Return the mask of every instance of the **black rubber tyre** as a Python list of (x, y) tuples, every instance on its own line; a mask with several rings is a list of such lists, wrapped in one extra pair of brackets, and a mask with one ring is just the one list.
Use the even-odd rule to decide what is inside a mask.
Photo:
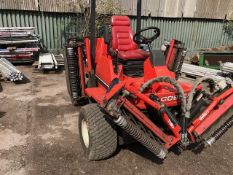
[(100, 160), (105, 159), (113, 155), (115, 152), (117, 148), (117, 132), (113, 123), (107, 119), (105, 115), (100, 109), (97, 104), (89, 104), (82, 107), (80, 112), (79, 121), (79, 133), (82, 146), (85, 154), (89, 160)]

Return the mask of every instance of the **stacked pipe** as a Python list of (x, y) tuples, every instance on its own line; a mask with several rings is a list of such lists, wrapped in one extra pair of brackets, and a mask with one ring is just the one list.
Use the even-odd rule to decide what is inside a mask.
[(58, 66), (64, 66), (64, 58), (63, 54), (58, 54), (60, 55), (56, 54), (57, 55), (54, 54), (55, 59), (57, 62)]
[(221, 71), (225, 73), (233, 73), (233, 63), (229, 62), (225, 62), (227, 63), (223, 63), (221, 66)]
[(185, 63), (184, 63), (182, 67), (182, 68), (181, 72), (187, 75), (188, 75), (196, 77), (212, 76), (214, 76), (215, 77), (221, 74), (221, 71), (208, 68), (206, 68), (198, 66)]
[(35, 27), (0, 27), (0, 58), (5, 58), (14, 63), (20, 62), (21, 63), (28, 62), (32, 62), (37, 55), (37, 54), (40, 49), (40, 41), (39, 37), (35, 34)]
[(17, 69), (16, 68), (16, 67), (12, 65), (9, 61), (4, 58), (0, 58), (0, 71), (3, 77), (4, 77), (13, 82), (20, 81), (22, 81), (24, 77), (24, 75)]

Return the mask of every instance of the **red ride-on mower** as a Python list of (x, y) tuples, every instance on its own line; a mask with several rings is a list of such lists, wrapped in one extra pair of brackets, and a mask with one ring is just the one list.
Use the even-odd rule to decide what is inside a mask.
[[(170, 148), (176, 145), (186, 148), (191, 145), (196, 145), (204, 147), (213, 144), (233, 123), (232, 111), (233, 101), (233, 84), (231, 79), (222, 79), (218, 81), (210, 77), (198, 79), (194, 84), (189, 84), (179, 80), (180, 71), (185, 55), (184, 43), (173, 39), (167, 46), (165, 51), (153, 50), (151, 46), (152, 42), (160, 36), (160, 30), (156, 27), (151, 27), (141, 30), (140, 27), (140, 18), (141, 0), (138, 1), (138, 26), (136, 34), (134, 36), (130, 26), (130, 19), (126, 16), (111, 16), (111, 36), (105, 35), (105, 38), (94, 38), (95, 34), (95, 0), (91, 0), (91, 38), (85, 38), (80, 41), (76, 41), (72, 40), (68, 41), (66, 48), (67, 55), (66, 64), (67, 83), (69, 92), (74, 105), (86, 105), (81, 108), (79, 119), (79, 130), (81, 142), (86, 155), (91, 160), (97, 160), (104, 159), (112, 155), (116, 150), (121, 140), (130, 136), (147, 148), (151, 152), (161, 159), (165, 158)], [(153, 33), (153, 36), (147, 38), (143, 33), (147, 31)], [(146, 45), (148, 49), (143, 50), (138, 47), (142, 44)], [(202, 82), (207, 82), (202, 85)]]

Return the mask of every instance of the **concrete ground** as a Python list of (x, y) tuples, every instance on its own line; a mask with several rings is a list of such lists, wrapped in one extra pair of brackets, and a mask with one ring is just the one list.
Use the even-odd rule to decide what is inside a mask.
[(79, 108), (71, 105), (67, 92), (64, 73), (58, 74), (48, 74), (32, 73), (32, 67), (19, 67), (25, 74), (31, 82), (24, 84), (17, 84), (1, 82), (3, 90), (0, 94), (0, 175), (80, 175), (84, 174), (91, 175), (161, 175), (201, 175), (205, 174), (226, 175), (233, 174), (233, 129), (229, 130), (214, 146), (209, 148), (198, 154), (189, 151), (185, 151), (179, 155), (171, 151), (166, 159), (163, 163), (156, 161), (158, 160), (141, 146), (137, 144), (121, 148), (112, 158), (103, 161), (91, 162), (84, 157), (79, 139), (79, 135), (77, 126), (79, 113)]

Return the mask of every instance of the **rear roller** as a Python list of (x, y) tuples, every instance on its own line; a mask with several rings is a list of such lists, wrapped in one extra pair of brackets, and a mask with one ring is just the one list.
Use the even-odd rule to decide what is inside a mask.
[(154, 140), (147, 135), (141, 130), (133, 123), (125, 117), (123, 116), (118, 116), (120, 117), (116, 120), (113, 121), (127, 133), (133, 137), (136, 140), (144, 146), (150, 151), (157, 156), (157, 157), (161, 159), (165, 159), (166, 155), (167, 155), (168, 151), (161, 146), (156, 140)]
[(212, 146), (212, 144), (216, 142), (227, 130), (233, 126), (233, 116), (231, 116), (231, 118), (221, 127), (215, 132), (214, 133), (209, 139), (205, 141), (205, 146)]
[(72, 103), (72, 104), (76, 106), (80, 104), (82, 94), (81, 93), (81, 85), (80, 80), (79, 69), (77, 53), (77, 43), (74, 41), (69, 41), (66, 47), (66, 52), (65, 64), (66, 77), (67, 87)]
[(168, 152), (158, 141), (152, 138), (146, 133), (142, 130), (134, 123), (130, 120), (128, 116), (121, 111), (116, 107), (116, 101), (112, 100), (114, 101), (109, 102), (105, 107), (106, 112), (109, 113), (109, 118), (110, 116), (112, 121), (113, 120), (115, 124), (137, 141), (140, 143), (160, 159), (165, 159), (166, 156)]

